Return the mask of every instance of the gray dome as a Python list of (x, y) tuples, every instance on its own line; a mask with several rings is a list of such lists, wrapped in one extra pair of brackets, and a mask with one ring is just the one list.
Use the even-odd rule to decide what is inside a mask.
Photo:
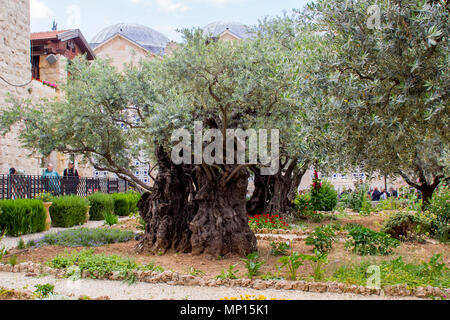
[(215, 22), (207, 25), (203, 29), (206, 34), (210, 36), (216, 37), (228, 30), (234, 34), (242, 39), (246, 39), (252, 36), (249, 32), (247, 26), (241, 23), (237, 22), (226, 22), (221, 21)]
[(101, 31), (93, 38), (90, 45), (94, 48), (106, 41), (117, 34), (120, 34), (125, 37), (137, 43), (143, 47), (155, 53), (162, 54), (164, 53), (164, 49), (170, 41), (168, 38), (161, 33), (148, 27), (142, 25), (136, 24), (128, 24), (122, 23), (108, 27)]

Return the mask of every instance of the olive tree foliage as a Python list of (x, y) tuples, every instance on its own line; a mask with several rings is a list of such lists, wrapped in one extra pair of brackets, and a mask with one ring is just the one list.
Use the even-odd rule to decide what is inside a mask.
[(4, 108), (1, 118), (2, 126), (5, 132), (15, 123), (20, 121), (25, 124), (20, 133), (19, 139), (21, 144), (29, 149), (38, 151), (44, 155), (48, 155), (53, 151), (82, 155), (98, 170), (109, 171), (129, 180), (144, 189), (149, 188), (134, 176), (132, 160), (140, 157), (147, 158), (142, 149), (142, 141), (146, 139), (146, 128), (142, 121), (155, 109), (156, 93), (153, 87), (149, 85), (154, 79), (148, 79), (151, 75), (138, 72), (135, 68), (128, 68), (124, 74), (119, 73), (116, 68), (110, 66), (109, 61), (98, 59), (91, 63), (83, 57), (76, 57), (68, 67), (70, 74), (67, 84), (63, 86), (64, 95), (62, 99), (50, 101), (44, 100), (37, 103), (15, 99), (13, 104)]
[(308, 67), (311, 76), (306, 85), (319, 86), (318, 95), (310, 95), (307, 100), (316, 102), (315, 109), (317, 123), (325, 123), (332, 136), (332, 148), (338, 152), (342, 163), (351, 166), (356, 166), (370, 173), (376, 172), (401, 177), (410, 185), (422, 191), (426, 203), (439, 183), (449, 178), (449, 95), (450, 91), (449, 66), (449, 1), (402, 0), (360, 1), (344, 0), (328, 1), (318, 0), (299, 13), (299, 23), (307, 25), (324, 40), (325, 45), (313, 51), (315, 64)]

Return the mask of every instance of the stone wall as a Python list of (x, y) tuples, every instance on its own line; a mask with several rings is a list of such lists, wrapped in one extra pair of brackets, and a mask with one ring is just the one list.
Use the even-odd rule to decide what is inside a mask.
[[(28, 83), (31, 78), (30, 49), (30, 9), (29, 0), (0, 0), (0, 76), (9, 82), (16, 85), (22, 85)], [(38, 163), (38, 159), (27, 157), (31, 152), (20, 148), (17, 139), (17, 134), (19, 127), (16, 126), (6, 137), (0, 137), (0, 174), (4, 173), (8, 173), (10, 167), (17, 166), (23, 167), (25, 170), (36, 167)], [(5, 105), (5, 100), (9, 94), (16, 97), (25, 98), (29, 97), (29, 91), (30, 85), (22, 87), (11, 86), (4, 81), (0, 79), (0, 108)]]

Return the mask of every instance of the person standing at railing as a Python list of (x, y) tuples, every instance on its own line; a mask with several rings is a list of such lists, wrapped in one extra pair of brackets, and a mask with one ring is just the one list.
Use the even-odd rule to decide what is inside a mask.
[(65, 195), (66, 194), (70, 195), (73, 194), (77, 194), (77, 189), (79, 182), (79, 175), (77, 169), (74, 168), (74, 164), (73, 162), (69, 162), (68, 166), (69, 167), (64, 170), (63, 174), (64, 178), (63, 177)]
[(53, 166), (52, 164), (48, 164), (47, 169), (45, 169), (42, 175), (42, 179), (46, 182), (46, 191), (51, 193), (55, 195), (59, 195), (61, 192), (60, 185), (60, 181), (59, 174), (55, 171), (53, 170)]

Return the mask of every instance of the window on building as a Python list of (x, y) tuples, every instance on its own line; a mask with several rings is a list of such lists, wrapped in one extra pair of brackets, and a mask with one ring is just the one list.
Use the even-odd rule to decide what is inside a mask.
[(40, 65), (39, 67), (40, 56), (32, 56), (32, 77), (35, 79), (40, 79)]

